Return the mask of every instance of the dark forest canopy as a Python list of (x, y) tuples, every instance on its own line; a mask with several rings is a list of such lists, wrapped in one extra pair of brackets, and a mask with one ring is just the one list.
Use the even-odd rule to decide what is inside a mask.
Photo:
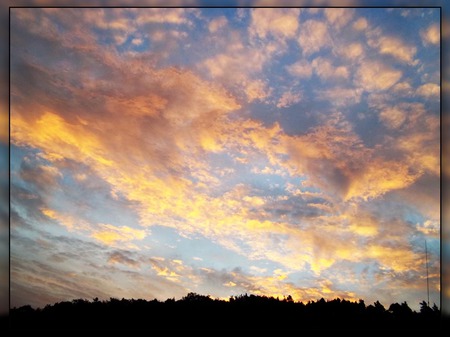
[(429, 306), (423, 301), (419, 312), (413, 311), (406, 302), (391, 304), (387, 309), (379, 302), (367, 305), (361, 300), (354, 302), (342, 299), (310, 301), (306, 303), (292, 301), (291, 295), (282, 299), (248, 294), (230, 297), (228, 301), (217, 299), (194, 293), (189, 293), (180, 300), (168, 299), (164, 301), (136, 299), (121, 299), (111, 298), (106, 301), (101, 301), (96, 298), (91, 301), (80, 299), (47, 305), (43, 308), (34, 309), (30, 306), (10, 309), (10, 328), (20, 330), (49, 329), (115, 330), (119, 329), (130, 330), (275, 330), (306, 330), (310, 329), (333, 330), (362, 329), (366, 330), (381, 329), (420, 329), (433, 330), (440, 329), (442, 322), (440, 311), (436, 305)]

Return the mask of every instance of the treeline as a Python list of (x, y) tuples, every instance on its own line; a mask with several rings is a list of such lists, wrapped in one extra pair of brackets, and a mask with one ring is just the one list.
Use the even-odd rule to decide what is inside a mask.
[(10, 328), (16, 330), (36, 330), (47, 329), (70, 330), (142, 330), (163, 331), (210, 330), (219, 331), (248, 330), (271, 331), (338, 330), (391, 330), (395, 329), (408, 330), (439, 330), (443, 324), (440, 311), (435, 304), (431, 309), (424, 300), (421, 304), (419, 312), (413, 311), (406, 302), (391, 304), (387, 309), (378, 301), (367, 306), (362, 299), (355, 302), (338, 299), (326, 301), (322, 299), (305, 303), (293, 301), (291, 296), (281, 299), (270, 297), (245, 294), (231, 297), (226, 301), (190, 292), (180, 300), (169, 299), (165, 301), (136, 299), (121, 299), (111, 298), (106, 301), (100, 301), (96, 298), (91, 301), (80, 299), (47, 305), (43, 308), (34, 309), (30, 306), (24, 306), (10, 310)]

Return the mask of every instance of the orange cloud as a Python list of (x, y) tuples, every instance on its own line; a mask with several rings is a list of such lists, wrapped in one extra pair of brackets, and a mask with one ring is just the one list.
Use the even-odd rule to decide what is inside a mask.
[(387, 90), (399, 81), (402, 76), (402, 72), (380, 62), (374, 61), (363, 62), (359, 68), (357, 72), (357, 76), (358, 82), (366, 91), (370, 91)]
[(214, 33), (223, 28), (227, 25), (228, 21), (225, 16), (220, 16), (216, 18), (212, 19), (208, 25), (208, 28), (211, 33)]
[[(215, 80), (225, 85), (233, 91), (236, 87), (240, 89), (235, 94), (236, 97), (240, 97), (243, 91), (246, 95), (248, 103), (257, 100), (265, 100), (270, 94), (271, 90), (267, 85), (265, 81), (260, 75), (266, 65), (277, 50), (276, 46), (269, 43), (265, 45), (265, 50), (251, 46), (245, 45), (244, 44), (240, 35), (231, 30), (228, 34), (230, 35), (227, 39), (227, 44), (223, 46), (222, 50), (213, 56), (202, 61), (198, 66), (202, 69), (206, 69), (210, 76)], [(248, 60), (253, 60), (249, 64)], [(243, 68), (242, 64), (247, 64)]]
[(299, 19), (300, 9), (294, 8), (256, 8), (251, 11), (251, 17), (252, 21), (249, 29), (250, 35), (258, 36), (260, 38), (266, 38), (269, 34), (281, 39), (293, 38), (296, 34), (299, 24)]
[(366, 253), (369, 258), (373, 258), (381, 262), (385, 266), (392, 269), (396, 272), (401, 272), (411, 270), (421, 270), (423, 264), (421, 260), (417, 254), (412, 252), (409, 248), (402, 247), (398, 247), (394, 248), (376, 245), (370, 245), (367, 249)]
[(94, 161), (98, 162), (106, 166), (111, 166), (113, 162), (105, 158), (103, 153), (105, 149), (103, 148), (97, 136), (86, 131), (84, 126), (70, 124), (66, 122), (58, 115), (52, 112), (44, 112), (41, 117), (34, 121), (28, 119), (24, 119), (20, 113), (13, 113), (11, 121), (11, 141), (17, 145), (31, 144), (38, 148), (48, 150), (50, 156), (55, 155), (58, 159), (63, 153), (65, 158), (69, 158), (77, 160)]
[(431, 237), (439, 238), (440, 232), (440, 223), (436, 221), (427, 220), (422, 224), (417, 224), (416, 226), (418, 230), (426, 235), (433, 236)]
[(293, 93), (289, 91), (288, 92), (284, 92), (282, 96), (280, 98), (276, 106), (280, 108), (284, 108), (296, 104), (301, 101), (301, 94), (299, 93)]
[(331, 40), (328, 31), (327, 25), (323, 22), (315, 20), (308, 20), (303, 22), (301, 26), (298, 41), (304, 55), (310, 55), (329, 45), (329, 43)]
[(332, 25), (337, 29), (339, 29), (343, 27), (351, 21), (354, 15), (354, 9), (348, 8), (328, 8), (323, 11), (328, 22)]
[(418, 95), (429, 98), (439, 98), (440, 92), (440, 87), (438, 84), (432, 83), (427, 83), (417, 88), (416, 93)]
[(76, 219), (70, 215), (58, 212), (54, 210), (46, 208), (42, 208), (44, 209), (41, 209), (42, 215), (43, 214), (49, 218), (55, 220), (65, 227), (70, 231), (85, 231), (89, 229), (89, 225), (83, 220), (79, 219)]
[(332, 65), (330, 60), (322, 57), (318, 57), (313, 60), (312, 65), (317, 75), (321, 78), (326, 80), (330, 79), (347, 78), (349, 77), (349, 73), (348, 69), (344, 66), (339, 66), (335, 67)]
[(305, 60), (301, 60), (288, 66), (286, 66), (287, 71), (292, 75), (295, 76), (302, 78), (310, 78), (312, 75), (312, 67), (310, 63), (309, 63)]
[(368, 23), (366, 19), (362, 17), (360, 18), (358, 18), (353, 24), (353, 28), (356, 30), (360, 31), (364, 30), (368, 27)]
[(393, 86), (392, 90), (398, 94), (404, 95), (407, 96), (411, 96), (413, 92), (412, 87), (410, 83), (406, 81), (402, 82), (400, 82)]
[(409, 45), (402, 41), (400, 38), (384, 36), (379, 38), (377, 42), (371, 43), (376, 46), (381, 54), (386, 54), (391, 55), (397, 59), (404, 62), (415, 66), (418, 62), (418, 60), (414, 60), (414, 57), (418, 49), (414, 46)]
[(9, 140), (9, 115), (7, 112), (7, 107), (2, 104), (0, 104), (0, 142), (4, 143), (6, 144)]
[(438, 24), (432, 24), (425, 30), (421, 31), (421, 36), (422, 40), (425, 45), (432, 44), (436, 45), (439, 44), (440, 40), (440, 28)]
[(412, 184), (422, 174), (418, 173), (411, 173), (408, 165), (394, 161), (388, 161), (381, 159), (371, 162), (360, 175), (353, 177), (345, 196), (345, 200), (349, 200), (353, 198), (362, 198), (366, 200), (377, 197), (393, 190), (402, 189)]
[(244, 90), (247, 96), (248, 103), (249, 102), (253, 102), (254, 100), (258, 100), (262, 101), (270, 95), (270, 91), (268, 88), (266, 83), (265, 83), (261, 80), (256, 80), (252, 81), (247, 82), (249, 83), (244, 83)]
[(133, 9), (132, 12), (139, 12), (136, 22), (139, 24), (158, 23), (181, 24), (185, 24), (189, 25), (192, 24), (189, 18), (188, 14), (194, 13), (198, 10), (193, 8), (187, 10), (183, 8), (152, 8), (149, 10), (142, 11), (138, 9)]
[(399, 128), (405, 121), (406, 119), (406, 112), (396, 107), (389, 107), (382, 111), (379, 116), (381, 120), (388, 128), (395, 129)]
[(352, 43), (342, 48), (341, 53), (346, 57), (352, 60), (356, 59), (364, 55), (364, 49), (361, 43)]
[[(335, 286), (332, 281), (322, 281), (313, 286), (306, 287), (299, 287), (289, 282), (280, 279), (276, 273), (274, 276), (249, 276), (245, 277), (239, 276), (233, 281), (239, 286), (247, 289), (252, 293), (256, 295), (277, 297), (281, 299), (289, 295), (291, 295), (294, 301), (300, 301), (304, 302), (311, 301), (315, 301), (322, 297), (330, 300), (338, 298), (349, 300), (357, 300), (355, 293), (343, 291), (334, 290)], [(252, 285), (249, 290), (246, 286), (250, 284)]]

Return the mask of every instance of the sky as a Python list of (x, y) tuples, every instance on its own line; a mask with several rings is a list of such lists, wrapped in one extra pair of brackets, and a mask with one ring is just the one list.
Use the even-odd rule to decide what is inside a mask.
[(427, 243), (430, 304), (440, 305), (440, 13), (438, 8), (270, 8), (129, 8), (67, 9), (12, 8), (10, 18), (10, 307), (30, 304), (35, 307), (76, 298), (115, 298), (178, 299), (193, 291), (219, 299), (246, 293), (278, 297), (291, 296), (297, 301), (342, 298), (370, 303), (378, 300), (387, 307), (392, 303), (406, 301), (415, 311), (427, 296), (425, 249)]

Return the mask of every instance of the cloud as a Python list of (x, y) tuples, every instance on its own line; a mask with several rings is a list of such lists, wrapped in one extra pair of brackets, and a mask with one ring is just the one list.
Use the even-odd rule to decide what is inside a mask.
[(329, 59), (321, 57), (316, 57), (312, 62), (312, 66), (316, 74), (322, 79), (326, 80), (333, 79), (337, 79), (341, 78), (346, 79), (349, 77), (349, 72), (346, 66), (340, 66), (334, 67)]
[(400, 82), (394, 85), (392, 89), (395, 93), (400, 94), (406, 96), (412, 96), (413, 94), (413, 89), (410, 83), (406, 81), (402, 82)]
[(406, 118), (406, 112), (398, 108), (394, 107), (389, 107), (391, 108), (387, 108), (381, 112), (379, 116), (381, 120), (386, 126), (387, 127), (391, 129), (396, 129), (400, 127), (405, 122)]
[[(40, 147), (45, 144), (52, 147), (60, 147), (59, 151), (71, 152), (74, 157), (84, 158), (89, 157), (102, 163), (108, 166), (113, 163), (106, 159), (100, 154), (98, 148), (100, 146), (98, 138), (92, 134), (86, 133), (81, 125), (72, 125), (65, 122), (63, 118), (56, 114), (51, 112), (44, 112), (38, 120), (26, 122), (20, 115), (11, 119), (11, 123), (12, 127), (11, 134), (12, 141), (18, 145), (22, 145), (32, 142), (36, 144), (41, 144)], [(85, 133), (83, 138), (76, 136), (78, 130)], [(55, 155), (57, 159), (61, 154), (53, 153), (53, 151), (49, 151), (50, 156)], [(28, 123), (33, 123), (33, 129), (29, 129), (31, 125)], [(29, 134), (22, 134), (26, 132)]]
[[(244, 92), (247, 99), (251, 102), (256, 99), (262, 99), (270, 96), (270, 88), (268, 88), (264, 79), (260, 77), (265, 65), (269, 62), (277, 48), (268, 44), (264, 51), (257, 47), (244, 44), (243, 38), (238, 34), (231, 32), (228, 38), (226, 46), (219, 52), (213, 56), (205, 59), (198, 64), (199, 68), (206, 71), (213, 80), (223, 84), (233, 92), (237, 98)], [(242, 68), (242, 64), (247, 65)]]
[(305, 60), (300, 60), (288, 66), (286, 66), (286, 70), (293, 76), (294, 76), (307, 79), (311, 77), (313, 68), (311, 64)]
[(300, 9), (292, 8), (256, 8), (251, 11), (251, 22), (249, 29), (250, 36), (255, 36), (259, 38), (264, 39), (271, 35), (278, 39), (283, 43), (286, 38), (295, 38), (299, 24), (299, 19)]
[(133, 38), (131, 42), (133, 45), (138, 46), (142, 45), (144, 42), (145, 41), (141, 38)]
[(357, 59), (364, 55), (364, 48), (361, 43), (356, 42), (345, 46), (341, 49), (341, 53), (346, 57), (352, 60)]
[[(40, 247), (36, 241), (26, 244), (22, 239), (12, 238), (11, 263), (11, 300), (12, 306), (30, 305), (43, 308), (47, 304), (80, 298), (91, 299), (97, 297), (102, 300), (107, 300), (111, 297), (139, 298), (164, 300), (170, 297), (180, 297), (186, 294), (187, 290), (179, 285), (165, 279), (152, 274), (148, 269), (137, 271), (122, 267), (127, 266), (134, 269), (149, 262), (148, 256), (123, 250), (106, 251), (102, 245), (66, 236), (55, 236), (44, 232), (42, 239), (46, 239), (46, 247)], [(59, 262), (55, 257), (66, 258)]]
[(354, 15), (354, 10), (349, 8), (326, 8), (324, 11), (325, 16), (328, 22), (332, 25), (337, 29), (340, 29), (347, 25), (352, 19)]
[(191, 19), (189, 18), (189, 14), (195, 14), (197, 10), (193, 8), (187, 10), (183, 8), (152, 8), (144, 11), (137, 9), (131, 10), (136, 14), (138, 14), (136, 20), (137, 24), (162, 23), (166, 24), (185, 25), (192, 25)]
[[(361, 156), (366, 157), (367, 150), (359, 145), (361, 141), (354, 133), (350, 132), (349, 127), (345, 122), (339, 125), (341, 118), (338, 116), (334, 119), (331, 117), (327, 123), (312, 130), (308, 134), (301, 136), (288, 138), (285, 140), (293, 170), (299, 174), (307, 174), (313, 181), (315, 186), (319, 186), (325, 189), (329, 192), (333, 191), (339, 195), (344, 194), (348, 186), (349, 172), (345, 171), (354, 165), (358, 167)], [(324, 187), (326, 183), (329, 187)]]
[(317, 99), (322, 100), (329, 102), (333, 105), (338, 107), (347, 106), (355, 104), (358, 104), (361, 100), (362, 93), (362, 89), (352, 88), (338, 87), (329, 89), (319, 90), (316, 91)]
[(427, 83), (422, 85), (416, 89), (416, 94), (423, 97), (430, 98), (438, 98), (440, 95), (440, 87), (438, 84), (432, 83)]
[(298, 41), (304, 55), (308, 56), (317, 52), (323, 48), (329, 47), (331, 40), (328, 31), (327, 25), (323, 22), (316, 20), (308, 20), (303, 22), (300, 26)]
[[(395, 154), (390, 154), (382, 148), (367, 148), (362, 145), (362, 141), (352, 130), (350, 125), (343, 120), (341, 115), (335, 113), (335, 119), (329, 119), (327, 123), (316, 128), (304, 135), (284, 138), (284, 142), (289, 155), (288, 166), (291, 174), (306, 175), (312, 180), (312, 185), (325, 190), (330, 194), (345, 200), (368, 200), (379, 197), (389, 192), (406, 188), (415, 182), (422, 175), (423, 170), (435, 172), (438, 166), (438, 158), (436, 151), (428, 147), (434, 142), (430, 139), (435, 139), (431, 130), (436, 128), (435, 120), (427, 116), (428, 122), (421, 121), (425, 115), (419, 106), (409, 105), (401, 106), (396, 110), (403, 111), (412, 111), (407, 115), (408, 125), (404, 135), (399, 136), (392, 150)], [(400, 161), (388, 158), (390, 156), (398, 158), (400, 154), (410, 159)], [(386, 119), (391, 117), (386, 110), (381, 118)], [(423, 131), (419, 133), (415, 128), (421, 123)], [(418, 148), (427, 148), (428, 154)], [(428, 126), (423, 129), (424, 124)]]
[(20, 171), (18, 172), (20, 179), (29, 183), (35, 187), (37, 191), (39, 191), (43, 194), (48, 194), (54, 189), (58, 189), (60, 181), (63, 177), (63, 175), (59, 169), (55, 166), (46, 164), (39, 158), (35, 156), (26, 156), (22, 161), (20, 167)]
[(422, 30), (420, 33), (421, 38), (424, 45), (430, 45), (428, 44), (436, 45), (440, 43), (440, 29), (438, 24), (431, 24), (426, 30)]
[[(132, 26), (132, 22), (131, 18), (120, 14), (121, 12), (113, 10), (114, 11), (109, 11), (102, 9), (93, 9), (85, 11), (83, 17), (88, 23), (93, 25), (97, 28), (105, 30), (111, 30), (128, 31)], [(55, 13), (57, 16), (58, 14), (56, 11)]]
[(349, 200), (353, 198), (362, 198), (365, 200), (378, 197), (390, 191), (404, 188), (414, 183), (421, 174), (419, 173), (411, 173), (410, 170), (409, 165), (400, 163), (393, 161), (387, 161), (381, 158), (379, 159), (375, 158), (369, 163), (362, 172), (354, 176), (349, 185), (345, 198), (345, 200)]
[[(89, 236), (108, 246), (114, 246), (119, 243), (123, 244), (131, 241), (144, 239), (147, 235), (147, 230), (134, 229), (127, 226), (116, 226), (109, 224), (101, 224), (93, 225), (80, 218), (81, 219), (76, 219), (71, 215), (46, 208), (41, 209), (42, 214), (51, 219), (56, 221), (65, 227), (71, 232), (76, 231), (82, 233), (89, 234)], [(132, 244), (127, 244), (131, 247), (135, 247)]]
[[(15, 306), (30, 305), (43, 308), (46, 304), (79, 298), (88, 298), (101, 297), (105, 299), (109, 298), (107, 293), (98, 286), (98, 279), (76, 273), (67, 272), (65, 273), (50, 265), (35, 261), (31, 263), (22, 261), (15, 256), (12, 256), (11, 279), (11, 307)], [(83, 287), (78, 286), (83, 283)]]
[(436, 221), (427, 220), (423, 223), (419, 223), (416, 225), (418, 230), (426, 235), (437, 238), (440, 236), (440, 223)]
[(409, 154), (409, 165), (417, 171), (421, 172), (429, 172), (439, 177), (440, 158), (439, 153), (439, 148), (435, 146), (437, 140), (436, 133), (436, 123), (439, 118), (433, 118), (433, 121), (427, 120), (424, 121), (424, 131), (416, 133), (410, 133), (400, 137), (397, 142), (396, 147), (405, 152), (403, 153)]
[(362, 17), (360, 18), (359, 18), (353, 23), (353, 27), (355, 30), (362, 31), (368, 28), (368, 23), (366, 19)]
[(144, 230), (134, 229), (127, 226), (114, 226), (110, 224), (98, 224), (97, 228), (92, 230), (91, 236), (102, 243), (106, 245), (114, 245), (118, 243), (144, 239), (147, 235), (147, 232)]
[(416, 47), (407, 44), (399, 38), (390, 36), (382, 36), (376, 41), (369, 42), (369, 44), (377, 48), (381, 54), (387, 54), (392, 56), (401, 61), (411, 65), (417, 65), (419, 61), (414, 59), (414, 57), (417, 51)]
[[(434, 235), (436, 201), (433, 192), (419, 194), (420, 211), (428, 216), (417, 227), (401, 220), (389, 218), (385, 201), (397, 197), (395, 205), (402, 209), (413, 202), (402, 196), (436, 183), (439, 170), (439, 117), (421, 103), (399, 104), (393, 97), (412, 98), (414, 77), (402, 80), (403, 72), (378, 60), (366, 60), (364, 46), (353, 40), (344, 50), (333, 50), (340, 58), (311, 56), (330, 44), (328, 27), (351, 24), (335, 15), (329, 23), (311, 20), (283, 28), (281, 24), (255, 26), (252, 38), (231, 29), (223, 29), (223, 39), (205, 54), (187, 54), (187, 64), (171, 66), (181, 49), (174, 48), (165, 58), (155, 58), (151, 52), (133, 53), (118, 51), (113, 43), (100, 46), (89, 26), (73, 34), (54, 34), (54, 25), (39, 30), (37, 22), (12, 31), (11, 100), (11, 141), (13, 152), (20, 157), (23, 150), (33, 160), (18, 169), (17, 182), (27, 185), (16, 199), (33, 201), (33, 181), (49, 186), (48, 192), (55, 193), (54, 204), (37, 203), (28, 207), (41, 209), (39, 223), (57, 222), (96, 247), (91, 258), (86, 259), (87, 249), (80, 249), (81, 262), (92, 266), (87, 272), (96, 272), (90, 281), (80, 275), (79, 282), (92, 282), (96, 277), (112, 296), (174, 296), (206, 284), (223, 292), (252, 290), (260, 294), (291, 294), (299, 299), (317, 299), (317, 295), (357, 297), (339, 278), (348, 279), (338, 270), (360, 270), (362, 263), (370, 269), (367, 288), (375, 275), (385, 281), (397, 274), (416, 271), (416, 256), (409, 241), (412, 235)], [(193, 240), (199, 235), (210, 244), (240, 255), (243, 269), (219, 272), (209, 265), (208, 253), (195, 261), (196, 269), (174, 255), (163, 260), (144, 255), (149, 241), (157, 244), (148, 226), (170, 227), (183, 238)], [(89, 188), (84, 201), (92, 209), (103, 202), (101, 195), (138, 217), (134, 222), (112, 221), (110, 212), (100, 219), (85, 211), (78, 217), (62, 203), (58, 207), (57, 188), (66, 188), (68, 180), (76, 186), (65, 193), (70, 196), (78, 186), (83, 191), (94, 179), (101, 183), (101, 194)], [(129, 35), (163, 44), (190, 32), (196, 13), (175, 11), (169, 31), (148, 19), (149, 36)], [(374, 145), (364, 133), (364, 121), (354, 120), (353, 105), (363, 102), (357, 112), (365, 113), (366, 96), (378, 98), (368, 102), (375, 128), (384, 130)], [(278, 57), (277, 42), (295, 38), (297, 31), (305, 60), (294, 56), (286, 68)], [(280, 108), (296, 103), (306, 96), (312, 105), (283, 111), (265, 106), (259, 110), (258, 101), (266, 103), (275, 92), (278, 97), (269, 101)], [(354, 83), (318, 89), (307, 85), (313, 71), (325, 82), (350, 80)], [(21, 269), (16, 272), (24, 276), (15, 285), (29, 284), (34, 294), (46, 290), (35, 286), (49, 280), (40, 277), (33, 279)], [(277, 118), (280, 113), (291, 118), (283, 121), (299, 127), (298, 132), (287, 133)], [(301, 288), (293, 280), (300, 275), (318, 282)], [(289, 87), (276, 69), (283, 69), (296, 78)], [(121, 30), (121, 15), (107, 20)], [(357, 60), (357, 70), (354, 78), (347, 63)], [(280, 80), (278, 89), (270, 87), (274, 77)], [(138, 11), (131, 11), (124, 17), (138, 18)], [(76, 254), (59, 258), (77, 262)], [(32, 46), (33, 56), (20, 46)], [(414, 100), (424, 100), (418, 88)], [(63, 280), (54, 287), (63, 293)], [(375, 114), (388, 128), (379, 127)], [(319, 281), (330, 274), (331, 282)], [(142, 291), (150, 281), (153, 289)], [(206, 33), (210, 28), (201, 16)], [(181, 249), (182, 244), (176, 241), (174, 249)], [(59, 250), (73, 252), (64, 245)], [(35, 158), (28, 153), (39, 151)], [(50, 261), (58, 261), (57, 253)], [(130, 289), (125, 294), (119, 288)]]
[(140, 266), (140, 262), (136, 260), (129, 256), (129, 252), (125, 251), (120, 251), (116, 250), (109, 254), (108, 263), (114, 264), (118, 263), (123, 264), (129, 266), (133, 268), (136, 268)]
[(230, 288), (233, 288), (232, 294), (239, 295), (246, 293), (257, 295), (278, 297), (281, 299), (291, 295), (294, 300), (306, 302), (310, 300), (316, 300), (320, 297), (324, 297), (331, 299), (338, 297), (349, 299), (354, 299), (355, 295), (348, 292), (332, 289), (336, 286), (330, 281), (315, 281), (315, 283), (310, 285), (298, 286), (287, 280), (289, 274), (281, 269), (276, 269), (267, 275), (253, 275), (237, 268), (230, 271), (218, 271), (214, 269), (203, 270), (200, 274), (205, 283), (212, 284), (221, 284), (224, 288), (227, 299), (230, 293)]
[[(9, 134), (7, 130), (9, 130), (9, 118), (8, 114), (4, 113), (1, 113), (0, 116), (0, 142), (3, 142), (1, 143), (6, 144), (9, 139)], [(0, 106), (0, 108), (2, 111), (6, 111), (6, 109), (4, 106), (3, 109), (1, 104)]]
[(360, 65), (357, 71), (356, 78), (357, 76), (356, 83), (359, 84), (365, 91), (376, 91), (387, 90), (399, 81), (403, 75), (401, 71), (391, 67), (387, 65), (377, 61), (368, 61)]
[(300, 93), (293, 93), (290, 91), (286, 92), (284, 92), (282, 96), (280, 98), (276, 106), (279, 108), (285, 108), (290, 106), (296, 104), (301, 101), (301, 97), (302, 98)]
[[(54, 211), (55, 210), (53, 210), (45, 208), (41, 209), (42, 214), (43, 214), (49, 218), (57, 221), (65, 227), (70, 231), (74, 230), (78, 225), (79, 224), (75, 225), (75, 224), (80, 222), (69, 216), (65, 215)], [(87, 226), (83, 223), (79, 226), (83, 229)]]
[(208, 28), (211, 33), (214, 33), (223, 28), (227, 25), (228, 21), (226, 17), (224, 16), (220, 16), (218, 17), (213, 19), (209, 22), (208, 27)]
[(245, 83), (244, 86), (245, 94), (246, 94), (248, 102), (253, 102), (254, 100), (258, 100), (263, 101), (270, 95), (270, 91), (266, 83), (265, 83), (261, 80), (255, 80)]

